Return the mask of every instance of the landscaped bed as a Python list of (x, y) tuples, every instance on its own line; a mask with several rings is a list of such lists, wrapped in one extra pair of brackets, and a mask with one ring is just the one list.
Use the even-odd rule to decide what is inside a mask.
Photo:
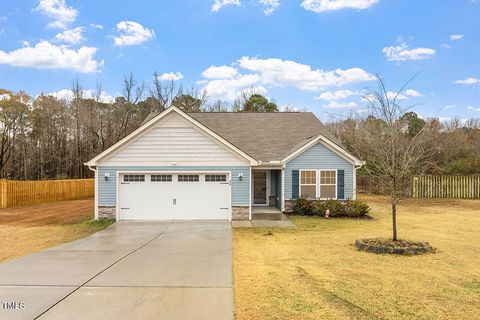
[[(378, 238), (389, 238), (391, 234), (391, 219), (389, 203), (385, 197), (362, 197), (371, 207), (370, 213), (375, 220), (351, 219), (323, 219), (316, 217), (291, 216), (298, 229), (234, 229), (234, 276), (236, 315), (237, 319), (471, 319), (478, 317), (480, 302), (480, 276), (478, 231), (480, 227), (480, 200), (463, 200), (421, 199), (407, 200), (399, 205), (398, 228), (400, 238), (425, 240), (438, 249), (436, 253), (413, 256), (371, 254), (357, 250), (354, 245), (355, 239)], [(272, 235), (267, 236), (269, 230)]]
[(400, 239), (396, 241), (390, 239), (380, 238), (374, 238), (372, 239), (361, 239), (355, 241), (355, 246), (360, 250), (366, 251), (371, 253), (388, 254), (412, 255), (428, 253), (435, 251), (427, 242), (423, 241), (416, 241), (404, 240)]
[(90, 235), (108, 226), (114, 222), (110, 220), (96, 221), (92, 221), (94, 214), (94, 200), (84, 200), (66, 201), (30, 206), (17, 207), (4, 209), (0, 209), (0, 263), (10, 259), (22, 256), (54, 246)]

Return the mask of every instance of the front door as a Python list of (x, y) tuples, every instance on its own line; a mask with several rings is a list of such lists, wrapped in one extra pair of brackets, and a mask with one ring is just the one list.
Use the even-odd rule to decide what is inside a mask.
[(253, 171), (253, 204), (262, 205), (266, 205), (267, 203), (267, 171)]

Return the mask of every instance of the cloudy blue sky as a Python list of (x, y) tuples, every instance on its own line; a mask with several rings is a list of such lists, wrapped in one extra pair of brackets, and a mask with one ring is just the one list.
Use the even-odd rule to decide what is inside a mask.
[(74, 78), (78, 78), (85, 89), (92, 89), (101, 82), (105, 99), (120, 94), (123, 75), (132, 72), (139, 81), (151, 82), (154, 70), (162, 74), (162, 79), (173, 79), (184, 86), (207, 90), (210, 100), (231, 101), (241, 90), (252, 88), (276, 100), (280, 106), (288, 104), (315, 112), (321, 119), (330, 114), (346, 114), (352, 111), (363, 112), (367, 104), (360, 98), (367, 88), (375, 88), (374, 74), (381, 74), (393, 92), (415, 74), (420, 73), (402, 95), (403, 102), (414, 106), (414, 110), (424, 117), (437, 115), (445, 119), (452, 117), (480, 117), (480, 1), (466, 0), (205, 0), (152, 1), (130, 0), (119, 1), (77, 0), (2, 0), (0, 12), (0, 87), (16, 91), (24, 90), (33, 95), (43, 92), (66, 96)]

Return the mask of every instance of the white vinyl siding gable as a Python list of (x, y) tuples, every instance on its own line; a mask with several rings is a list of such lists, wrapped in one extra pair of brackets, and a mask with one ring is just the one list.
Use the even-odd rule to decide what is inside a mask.
[(172, 165), (172, 163), (195, 165), (245, 165), (246, 161), (242, 159), (189, 122), (182, 118), (177, 114), (170, 114), (148, 131), (106, 159), (101, 161), (101, 165)]

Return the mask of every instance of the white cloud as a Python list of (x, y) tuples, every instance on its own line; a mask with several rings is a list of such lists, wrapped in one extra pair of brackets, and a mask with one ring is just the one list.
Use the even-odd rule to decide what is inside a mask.
[(136, 22), (132, 21), (120, 21), (116, 26), (119, 35), (113, 37), (115, 45), (118, 46), (126, 46), (137, 45), (145, 42), (155, 37), (155, 32), (152, 30), (147, 28)]
[(171, 72), (169, 73), (164, 73), (158, 76), (157, 78), (158, 80), (167, 81), (176, 81), (180, 80), (184, 77), (182, 73), (178, 72), (175, 73)]
[(259, 2), (264, 8), (264, 13), (265, 15), (269, 15), (273, 13), (280, 5), (280, 1), (278, 0), (259, 0)]
[(318, 13), (346, 9), (353, 9), (362, 10), (367, 9), (372, 6), (379, 2), (379, 0), (305, 0), (300, 4), (304, 9)]
[(478, 107), (468, 106), (467, 109), (472, 111), (479, 112), (480, 112), (480, 107)]
[(63, 31), (64, 32), (58, 33), (55, 37), (56, 41), (61, 41), (70, 44), (75, 44), (80, 43), (83, 39), (83, 34), (81, 34), (85, 31), (85, 27), (77, 27), (76, 28)]
[(238, 71), (235, 67), (227, 66), (223, 65), (225, 66), (211, 66), (202, 72), (202, 76), (205, 78), (210, 79), (228, 79), (232, 78), (236, 75), (237, 75)]
[[(263, 7), (263, 11), (265, 15), (269, 15), (273, 13), (280, 5), (280, 0), (258, 0), (258, 3)], [(240, 0), (214, 0), (211, 9), (212, 12), (216, 12), (223, 8), (223, 7), (232, 6), (241, 6), (242, 4)]]
[(421, 93), (413, 89), (409, 89), (405, 90), (405, 95), (408, 97), (421, 97), (422, 95)]
[[(405, 93), (399, 93), (395, 91), (387, 91), (386, 93), (386, 97), (390, 100), (396, 99), (397, 101), (406, 100), (413, 97), (419, 97), (423, 96), (422, 94), (415, 90), (411, 89), (408, 89), (403, 92)], [(365, 94), (367, 95), (362, 96), (361, 101), (366, 102), (374, 100), (375, 98), (374, 96), (370, 94)]]
[(54, 28), (59, 28), (63, 29), (67, 27), (70, 23), (74, 22), (77, 16), (78, 16), (78, 12), (75, 8), (67, 6), (65, 0), (40, 0), (37, 7), (34, 9), (39, 11), (49, 17), (55, 20), (49, 24), (49, 27)]
[(327, 104), (328, 105), (323, 105), (323, 108), (328, 109), (351, 109), (356, 108), (358, 107), (357, 103), (353, 102), (342, 102), (332, 101)]
[(360, 68), (342, 69), (337, 69), (333, 71), (326, 71), (319, 69), (313, 69), (308, 65), (298, 63), (294, 61), (278, 59), (279, 58), (262, 59), (245, 56), (238, 60), (238, 64), (243, 69), (257, 73), (261, 78), (262, 82), (269, 85), (282, 87), (289, 86), (297, 87), (302, 90), (319, 90), (328, 86), (339, 86), (348, 84), (374, 80), (375, 78), (364, 70)]
[(333, 92), (329, 91), (324, 92), (319, 95), (320, 96), (315, 97), (315, 99), (330, 101), (335, 101), (344, 99), (352, 96), (358, 94), (350, 90), (346, 89), (347, 90), (338, 90)]
[(436, 50), (429, 48), (416, 48), (410, 49), (407, 43), (401, 40), (397, 46), (392, 46), (383, 48), (382, 52), (386, 55), (388, 61), (398, 61), (396, 62), (404, 61), (421, 60), (431, 58), (436, 55)]
[(466, 85), (471, 85), (480, 84), (480, 79), (473, 77), (468, 77), (468, 78), (460, 80), (457, 80), (453, 83), (457, 84)]
[(77, 50), (62, 46), (56, 46), (46, 41), (38, 42), (34, 47), (28, 45), (22, 48), (9, 52), (0, 51), (0, 64), (6, 64), (17, 67), (28, 67), (40, 69), (68, 69), (84, 73), (96, 72), (103, 62), (98, 62), (93, 58), (98, 48), (83, 46)]
[(444, 109), (452, 109), (456, 107), (455, 105), (446, 105), (445, 104)]
[(309, 90), (314, 91), (323, 89), (326, 87), (332, 87), (373, 80), (376, 79), (374, 77), (362, 69), (358, 68), (345, 69), (338, 69), (330, 71), (326, 71), (319, 69), (314, 69), (310, 66), (293, 61), (274, 58), (268, 59), (253, 58), (246, 56), (239, 59), (235, 64), (236, 68), (229, 66), (211, 66), (202, 73), (203, 79), (198, 81), (197, 84), (202, 84), (210, 96), (225, 100), (233, 100), (241, 90), (249, 88), (256, 88), (262, 92), (266, 92), (265, 87), (293, 87), (302, 90)]
[(453, 41), (457, 41), (462, 39), (466, 36), (463, 34), (454, 34), (450, 35), (449, 39)]
[(400, 100), (406, 100), (407, 98), (406, 96), (400, 93), (392, 91), (387, 91), (386, 95), (388, 99), (393, 100), (393, 99)]
[[(64, 89), (57, 91), (43, 94), (47, 96), (52, 96), (60, 100), (64, 100), (69, 101), (73, 100), (74, 96), (73, 91), (69, 89)], [(105, 103), (112, 103), (115, 101), (115, 97), (112, 96), (108, 94), (104, 91), (102, 91), (99, 97), (99, 101)], [(90, 89), (83, 89), (82, 92), (82, 97), (85, 99), (96, 99), (96, 93), (94, 90)]]
[(97, 24), (92, 23), (91, 25), (90, 23), (90, 27), (96, 29), (103, 30), (104, 26), (103, 28), (103, 25)]
[(250, 88), (261, 94), (266, 94), (266, 89), (258, 84), (260, 81), (260, 76), (256, 74), (248, 74), (246, 75), (239, 75), (234, 78), (228, 79), (217, 79), (209, 81), (206, 84), (203, 88), (207, 93), (210, 98), (214, 100), (217, 99), (223, 100), (232, 101), (238, 96), (241, 91), (245, 89)]
[(450, 49), (451, 47), (452, 46), (446, 43), (442, 43), (441, 46), (446, 49)]
[(236, 6), (240, 6), (241, 4), (240, 0), (215, 0), (211, 8), (212, 13), (213, 12), (216, 12), (220, 10), (222, 7), (236, 5)]

